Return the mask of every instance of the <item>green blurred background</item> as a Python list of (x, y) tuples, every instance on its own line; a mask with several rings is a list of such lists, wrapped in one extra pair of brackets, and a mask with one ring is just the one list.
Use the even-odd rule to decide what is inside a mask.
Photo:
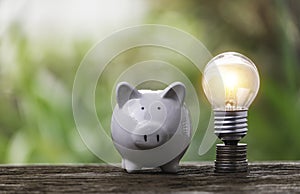
[[(201, 0), (182, 1), (178, 0), (121, 0), (101, 1), (91, 0), (87, 1), (79, 0), (70, 1), (64, 0), (20, 0), (16, 1), (0, 0), (0, 163), (58, 163), (81, 162), (102, 162), (86, 148), (76, 129), (72, 112), (72, 90), (74, 78), (78, 67), (85, 54), (96, 43), (116, 30), (139, 24), (166, 24), (183, 30), (191, 34), (203, 42), (213, 56), (226, 51), (236, 51), (244, 54), (255, 62), (261, 74), (261, 86), (259, 94), (249, 111), (249, 132), (243, 141), (249, 144), (248, 156), (250, 161), (269, 160), (300, 160), (300, 154), (300, 52), (300, 0), (241, 0), (237, 1), (213, 0), (209, 1)], [(181, 67), (198, 90), (201, 101), (205, 104), (201, 119), (204, 126), (210, 115), (209, 105), (201, 91), (201, 74), (196, 74), (190, 66), (184, 64), (189, 62), (182, 62)], [(99, 115), (109, 129), (111, 108), (103, 99), (100, 87), (96, 97), (97, 105), (101, 111)], [(130, 65), (139, 52), (133, 50), (111, 63)], [(214, 160), (214, 145), (205, 156), (186, 156), (185, 160)], [(170, 61), (181, 63), (180, 57), (173, 54), (167, 54)], [(193, 142), (201, 142), (204, 132), (198, 132)], [(198, 146), (191, 146), (190, 152), (198, 152)], [(118, 73), (118, 65), (112, 65), (113, 69)], [(104, 98), (110, 99), (109, 93)]]

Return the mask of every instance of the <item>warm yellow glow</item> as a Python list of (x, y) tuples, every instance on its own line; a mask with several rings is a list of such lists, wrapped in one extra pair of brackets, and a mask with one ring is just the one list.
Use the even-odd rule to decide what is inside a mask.
[(237, 108), (236, 107), (236, 89), (238, 86), (239, 80), (239, 76), (233, 71), (226, 71), (224, 70), (222, 77), (224, 85), (225, 93), (225, 108), (229, 110)]
[(226, 90), (227, 89), (233, 90), (236, 86), (238, 81), (238, 76), (233, 72), (225, 72), (224, 76), (223, 74), (223, 79)]

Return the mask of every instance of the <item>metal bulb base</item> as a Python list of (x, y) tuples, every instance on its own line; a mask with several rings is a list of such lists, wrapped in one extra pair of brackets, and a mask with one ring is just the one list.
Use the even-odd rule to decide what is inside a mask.
[(248, 170), (247, 149), (247, 144), (243, 144), (239, 143), (237, 145), (233, 145), (217, 144), (216, 153), (215, 168), (215, 172), (220, 173), (230, 173), (247, 172)]
[(235, 145), (246, 135), (248, 130), (247, 127), (248, 127), (247, 120), (247, 115), (248, 111), (246, 110), (230, 111), (223, 111), (215, 110), (214, 113), (214, 117), (215, 133), (226, 145), (229, 144), (235, 144)]

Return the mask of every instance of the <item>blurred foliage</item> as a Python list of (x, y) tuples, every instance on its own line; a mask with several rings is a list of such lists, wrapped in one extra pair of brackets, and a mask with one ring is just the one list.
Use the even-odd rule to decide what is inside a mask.
[[(300, 68), (300, 2), (295, 0), (273, 0), (231, 1), (219, 0), (205, 1), (153, 0), (148, 2), (149, 10), (144, 23), (167, 24), (189, 32), (204, 43), (213, 55), (228, 51), (236, 51), (244, 54), (255, 62), (259, 70), (261, 78), (261, 86), (259, 94), (249, 111), (249, 134), (242, 140), (249, 144), (249, 160), (300, 160), (300, 154), (300, 119), (300, 77), (298, 76)], [(33, 40), (28, 38), (22, 29), (22, 23), (15, 21), (10, 26), (5, 35), (0, 40), (0, 156), (0, 163), (32, 162), (36, 163), (43, 162), (49, 163), (58, 162), (99, 162), (100, 160), (88, 151), (75, 128), (72, 112), (72, 86), (76, 71), (81, 61), (88, 50), (97, 40), (87, 38), (83, 39), (74, 39), (71, 43), (58, 45), (49, 40), (46, 44), (40, 44), (36, 46)], [(125, 57), (119, 56), (106, 71), (108, 76), (98, 81), (108, 85), (97, 90), (96, 100), (100, 119), (109, 127), (111, 112), (111, 106), (103, 99), (110, 100), (109, 89), (105, 89), (109, 84), (114, 74), (110, 71), (114, 69), (115, 73), (137, 61), (139, 55), (144, 56), (143, 52), (150, 53), (148, 47), (143, 50), (128, 52)], [(196, 74), (185, 58), (172, 54), (165, 54), (172, 65), (182, 63), (181, 67), (191, 81), (199, 91), (200, 100), (206, 105), (201, 116), (201, 127), (205, 126), (209, 117), (209, 106), (201, 90), (201, 75)], [(214, 146), (205, 156), (189, 157), (184, 158), (190, 160), (214, 160)], [(196, 133), (194, 141), (199, 143), (204, 135), (202, 131)], [(164, 54), (159, 56), (150, 54), (149, 59), (157, 58), (163, 61)], [(192, 146), (189, 151), (196, 153), (198, 146)], [(124, 64), (120, 68), (117, 64)]]

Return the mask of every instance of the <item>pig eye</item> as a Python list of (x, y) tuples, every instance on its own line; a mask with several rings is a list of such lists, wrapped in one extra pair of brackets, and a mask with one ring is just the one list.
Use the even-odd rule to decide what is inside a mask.
[(157, 107), (158, 110), (162, 109), (160, 108), (162, 107)]
[(144, 110), (144, 107), (141, 107), (141, 110)]

